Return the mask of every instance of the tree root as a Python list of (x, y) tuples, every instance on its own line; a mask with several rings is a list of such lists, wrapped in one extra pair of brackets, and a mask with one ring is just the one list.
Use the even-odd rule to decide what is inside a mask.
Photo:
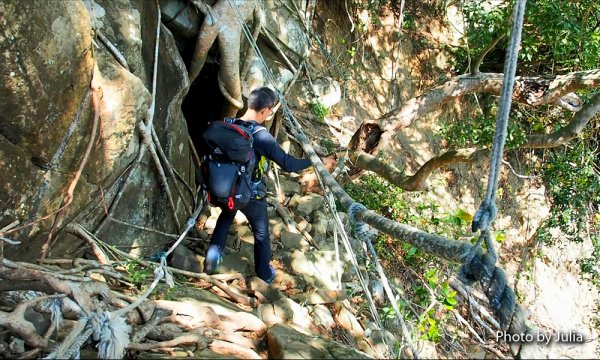
[(199, 350), (206, 348), (209, 340), (205, 337), (198, 334), (191, 333), (180, 336), (172, 340), (159, 342), (155, 343), (129, 343), (129, 350), (146, 351), (153, 349), (156, 349), (169, 347), (173, 347), (184, 344), (197, 344)]
[(81, 175), (90, 155), (96, 136), (98, 128), (100, 114), (99, 105), (99, 98), (100, 98), (98, 81), (99, 71), (95, 62), (94, 62), (90, 86), (92, 97), (93, 114), (92, 127), (87, 146), (74, 177), (67, 189), (66, 194), (62, 202), (61, 207), (57, 212), (45, 242), (42, 246), (41, 251), (40, 260), (42, 260), (46, 257), (47, 253), (52, 245), (52, 239), (54, 230), (59, 223), (63, 215), (63, 211), (72, 203), (75, 189), (79, 181)]

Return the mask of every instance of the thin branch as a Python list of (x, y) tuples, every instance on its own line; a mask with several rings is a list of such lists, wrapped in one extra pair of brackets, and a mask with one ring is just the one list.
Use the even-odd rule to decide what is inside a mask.
[(480, 56), (476, 61), (473, 66), (471, 72), (473, 74), (479, 73), (479, 69), (484, 59), (491, 50), (495, 48), (498, 43), (507, 35), (505, 34), (501, 34), (501, 35), (497, 37), (487, 45), (487, 46), (482, 52)]
[(80, 238), (85, 241), (89, 245), (100, 264), (105, 265), (110, 264), (111, 262), (100, 248), (97, 243), (97, 238), (86, 230), (79, 224), (75, 223), (71, 223), (66, 226), (66, 231)]
[(193, 211), (190, 207), (182, 193), (180, 189), (179, 183), (177, 179), (173, 168), (162, 148), (160, 141), (156, 132), (154, 128), (152, 128), (152, 138), (155, 146), (158, 151), (157, 151), (160, 158), (165, 165), (168, 174), (171, 179), (178, 194), (185, 207), (188, 211), (188, 215), (191, 215)]
[(153, 343), (135, 343), (133, 342), (128, 345), (129, 350), (144, 351), (169, 347), (174, 347), (179, 345), (186, 344), (202, 343), (206, 345), (209, 340), (205, 337), (199, 334), (192, 333), (188, 333), (171, 340)]

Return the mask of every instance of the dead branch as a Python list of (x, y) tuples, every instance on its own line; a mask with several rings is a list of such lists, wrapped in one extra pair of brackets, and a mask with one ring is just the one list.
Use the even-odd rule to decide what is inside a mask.
[[(487, 93), (495, 95), (499, 95), (501, 91), (503, 74), (491, 73), (477, 73), (457, 76), (424, 94), (407, 101), (401, 108), (393, 110), (381, 117), (381, 121), (387, 123), (385, 130), (392, 133), (398, 130), (409, 126), (419, 118), (439, 108), (443, 105), (462, 96), (472, 93)], [(556, 76), (552, 79), (537, 77), (517, 77), (513, 97), (513, 101), (534, 106), (553, 103), (569, 93), (580, 90), (594, 88), (600, 86), (600, 69), (575, 72), (569, 74)]]
[(479, 319), (478, 323), (492, 336), (495, 335), (495, 331), (494, 331), (479, 318), (472, 310), (473, 308), (477, 310), (496, 331), (502, 330), (499, 324), (488, 311), (487, 309), (476, 301), (459, 281), (455, 279), (451, 279), (448, 284), (461, 295), (468, 303), (471, 310), (471, 314), (475, 319), (475, 320)]
[[(246, 305), (251, 305), (254, 303), (254, 299), (248, 297), (237, 293), (230, 288), (230, 286), (206, 274), (187, 271), (171, 267), (167, 267), (171, 272), (194, 278), (197, 278), (206, 281), (215, 286), (224, 292), (233, 300), (238, 303)], [(140, 265), (151, 268), (154, 268), (159, 265), (158, 263), (142, 260), (117, 249), (112, 249), (121, 256), (138, 261)]]
[(319, 246), (316, 243), (313, 238), (309, 233), (304, 230), (300, 230), (298, 225), (291, 217), (288, 213), (288, 210), (280, 205), (278, 200), (276, 200), (271, 203), (275, 206), (277, 212), (286, 225), (288, 230), (289, 231), (296, 234), (301, 234), (307, 241), (311, 246), (315, 247), (315, 249), (319, 250)]

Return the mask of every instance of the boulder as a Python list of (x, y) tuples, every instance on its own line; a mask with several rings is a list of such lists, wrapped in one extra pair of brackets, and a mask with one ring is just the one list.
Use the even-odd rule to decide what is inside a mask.
[(352, 311), (349, 303), (346, 299), (346, 301), (340, 302), (335, 303), (335, 311), (334, 316), (338, 324), (343, 328), (349, 331), (355, 340), (359, 341), (365, 337), (365, 332), (363, 328)]
[(204, 258), (198, 255), (183, 245), (179, 244), (171, 254), (169, 258), (169, 265), (176, 268), (187, 271), (199, 273), (203, 271), (203, 266)]
[[(315, 212), (323, 207), (324, 199), (322, 196), (314, 193), (312, 193), (301, 197), (297, 199), (296, 211), (302, 216), (308, 216)], [(291, 204), (288, 206), (292, 206)]]
[[(3, 171), (0, 175), (0, 225), (18, 221), (22, 224), (47, 215), (59, 208), (65, 195), (64, 190), (71, 181), (82, 160), (82, 155), (90, 139), (93, 115), (89, 86), (93, 74), (99, 85), (99, 114), (101, 119), (93, 149), (75, 189), (73, 200), (56, 228), (60, 230), (66, 222), (78, 221), (88, 230), (96, 229), (121, 184), (118, 180), (137, 156), (140, 142), (138, 124), (146, 118), (151, 99), (151, 85), (156, 27), (156, 3), (142, 0), (98, 0), (93, 5), (95, 25), (124, 56), (130, 69), (124, 68), (101, 42), (92, 45), (92, 30), (89, 1), (57, 1), (40, 4), (36, 2), (3, 2), (0, 7), (3, 18), (11, 21), (3, 29), (0, 53), (4, 58), (0, 63), (0, 71), (8, 77), (0, 86), (0, 96), (3, 100), (0, 111), (0, 161)], [(195, 187), (192, 162), (187, 143), (187, 126), (180, 109), (181, 102), (188, 88), (187, 72), (170, 32), (163, 26), (159, 44), (161, 60), (158, 64), (156, 104), (154, 123), (156, 131), (169, 162), (191, 186)], [(164, 205), (166, 201), (153, 164), (146, 160), (135, 168), (113, 217), (125, 220), (131, 224), (176, 233), (175, 221)], [(171, 240), (162, 235), (112, 222), (96, 234), (99, 238), (126, 251), (140, 239), (148, 246), (136, 247), (133, 254), (153, 255)], [(19, 247), (6, 247), (6, 255), (15, 260), (31, 260), (31, 253), (38, 253), (52, 223), (50, 219), (11, 235), (22, 243)], [(82, 240), (63, 234), (49, 255), (73, 256)], [(176, 215), (182, 223), (189, 214), (181, 199), (176, 197)], [(191, 204), (191, 196), (185, 192), (187, 204)]]
[(278, 324), (269, 329), (267, 333), (267, 342), (269, 358), (278, 359), (292, 359), (296, 358), (311, 359), (366, 359), (371, 358), (366, 354), (355, 349), (327, 339), (317, 336), (306, 334), (286, 325)]
[[(338, 271), (335, 265), (336, 261), (336, 256), (334, 251), (317, 251), (305, 252), (297, 250), (290, 254), (285, 260), (293, 273), (304, 276), (306, 281), (314, 284), (315, 288), (326, 290), (337, 290), (339, 286), (338, 275)], [(344, 263), (341, 262), (342, 267), (339, 271), (342, 271)]]
[(300, 184), (298, 182), (290, 180), (287, 179), (282, 177), (281, 179), (280, 177), (280, 186), (281, 190), (285, 195), (289, 196), (297, 194), (300, 194), (301, 190)]
[(283, 231), (281, 234), (281, 242), (286, 248), (291, 249), (299, 249), (304, 251), (308, 251), (310, 249), (310, 245), (304, 238), (301, 234), (294, 233), (289, 231)]
[(315, 305), (312, 309), (311, 314), (314, 320), (316, 325), (323, 326), (326, 330), (330, 330), (335, 325), (335, 321), (330, 311), (326, 306), (322, 305)]
[(286, 297), (282, 297), (272, 303), (259, 305), (257, 312), (260, 319), (269, 327), (270, 327), (276, 324), (285, 323), (292, 325), (296, 328), (308, 331), (314, 326), (311, 318), (308, 313), (308, 310), (292, 300)]

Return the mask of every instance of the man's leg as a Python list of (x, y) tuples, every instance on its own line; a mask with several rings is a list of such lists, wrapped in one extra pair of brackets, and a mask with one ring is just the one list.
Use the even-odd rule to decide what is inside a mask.
[(251, 200), (247, 207), (242, 210), (250, 223), (254, 236), (255, 241), (254, 246), (254, 252), (255, 270), (258, 277), (268, 282), (272, 280), (274, 274), (270, 266), (271, 252), (268, 216), (266, 199), (257, 200)]
[(224, 249), (226, 244), (228, 231), (232, 223), (237, 211), (229, 212), (231, 211), (223, 210), (217, 220), (215, 228), (212, 235), (211, 240), (206, 256), (204, 266), (204, 273), (211, 274), (218, 273), (222, 255)]

